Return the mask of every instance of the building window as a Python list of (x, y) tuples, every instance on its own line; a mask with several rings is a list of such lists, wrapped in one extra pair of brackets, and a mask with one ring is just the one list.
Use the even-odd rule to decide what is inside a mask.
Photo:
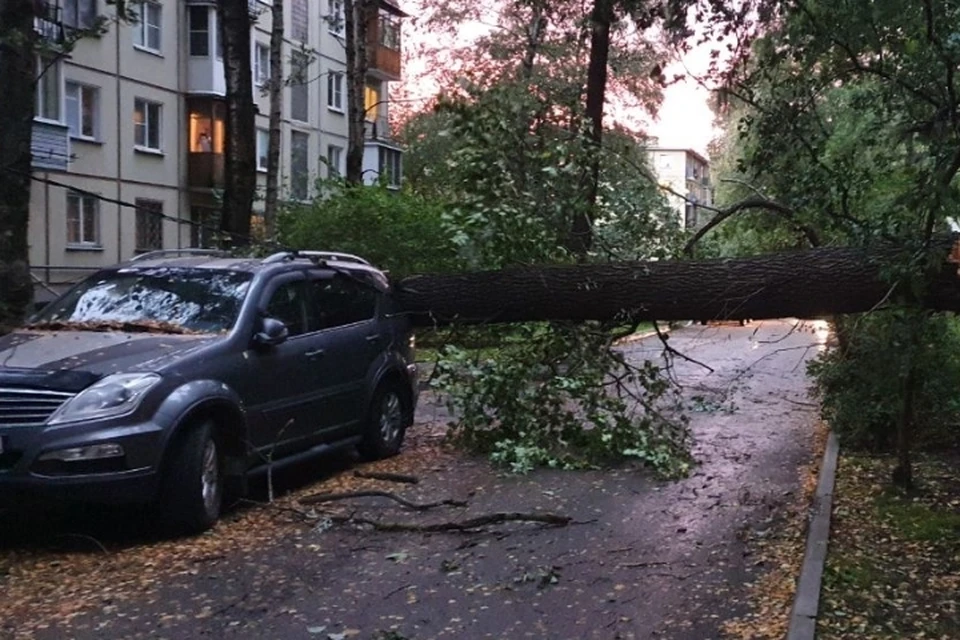
[(99, 136), (99, 119), (98, 115), (99, 99), (99, 89), (92, 87), (68, 81), (65, 86), (65, 92), (66, 120), (72, 137), (93, 140)]
[(269, 137), (269, 131), (265, 129), (257, 129), (256, 147), (257, 159), (257, 169), (260, 171), (267, 171), (268, 161)]
[(216, 248), (220, 223), (221, 210), (214, 208), (197, 206), (191, 208), (191, 246), (199, 248)]
[(189, 55), (196, 57), (208, 57), (210, 50), (210, 12), (208, 7), (204, 5), (198, 6), (188, 6), (189, 38)]
[(157, 2), (143, 1), (138, 11), (138, 22), (134, 27), (134, 44), (138, 47), (158, 54), (161, 50), (161, 32), (162, 6)]
[(697, 205), (688, 201), (685, 205), (685, 210), (684, 229), (694, 229), (697, 225), (698, 219)]
[(291, 4), (291, 15), (292, 35), (293, 39), (306, 43), (309, 38), (309, 16), (307, 0), (293, 0)]
[(327, 149), (327, 173), (329, 178), (335, 178), (341, 176), (341, 164), (343, 148), (335, 145), (329, 145)]
[(99, 210), (99, 201), (96, 197), (76, 192), (67, 192), (67, 245), (74, 247), (100, 247)]
[(225, 126), (225, 104), (219, 100), (212, 101), (206, 98), (193, 98), (188, 100), (189, 120), (188, 124), (189, 148), (190, 153), (211, 153), (222, 154), (224, 150)]
[(328, 10), (327, 19), (329, 32), (340, 37), (344, 35), (345, 27), (344, 4), (343, 0), (328, 0)]
[(162, 105), (137, 98), (135, 101), (134, 118), (135, 136), (134, 141), (135, 147), (155, 151), (161, 151), (162, 115)]
[(309, 122), (309, 83), (308, 72), (310, 60), (306, 54), (294, 51), (291, 57), (290, 97), (291, 97), (290, 115), (292, 119), (304, 122)]
[(331, 72), (328, 74), (327, 91), (327, 104), (329, 109), (341, 112), (343, 111), (343, 94), (344, 74), (337, 72)]
[(399, 187), (401, 183), (401, 152), (395, 149), (381, 148), (379, 160), (379, 173), (381, 177), (385, 177), (388, 186), (393, 187)]
[(62, 0), (62, 18), (64, 26), (79, 29), (90, 29), (97, 25), (98, 12), (97, 11), (97, 0)]
[(291, 135), (291, 158), (290, 162), (291, 172), (291, 181), (290, 194), (292, 199), (299, 200), (307, 200), (309, 192), (309, 134), (303, 132), (293, 131)]
[(254, 53), (254, 81), (256, 86), (261, 87), (266, 85), (271, 78), (270, 59), (270, 47), (259, 42), (255, 44)]
[(364, 92), (365, 120), (370, 121), (376, 121), (380, 108), (385, 102), (381, 100), (382, 86), (380, 82), (372, 82), (368, 81), (365, 85)]
[(379, 23), (380, 35), (380, 45), (393, 51), (400, 51), (401, 47), (401, 39), (400, 22), (395, 18), (388, 16), (381, 16)]
[(136, 208), (136, 251), (140, 252), (163, 249), (163, 202), (137, 198), (135, 202)]
[(60, 63), (54, 58), (42, 55), (37, 57), (36, 117), (41, 119), (59, 122), (61, 121), (61, 70)]

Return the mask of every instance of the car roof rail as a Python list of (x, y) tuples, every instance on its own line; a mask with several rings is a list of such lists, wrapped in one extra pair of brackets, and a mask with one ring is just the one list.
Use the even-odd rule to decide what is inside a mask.
[(299, 250), (295, 251), (284, 251), (275, 253), (269, 256), (262, 261), (265, 264), (269, 264), (288, 261), (300, 258), (305, 258), (315, 262), (331, 260), (332, 261), (351, 262), (368, 266), (373, 266), (370, 262), (356, 255), (347, 253), (330, 251)]
[(300, 256), (316, 260), (332, 260), (346, 262), (353, 262), (368, 266), (372, 266), (370, 262), (356, 255), (342, 252), (322, 251), (305, 250), (295, 252), (298, 257)]
[(155, 259), (170, 255), (181, 255), (229, 257), (229, 252), (218, 249), (184, 248), (178, 249), (163, 249), (150, 251), (134, 256), (129, 260), (132, 262)]

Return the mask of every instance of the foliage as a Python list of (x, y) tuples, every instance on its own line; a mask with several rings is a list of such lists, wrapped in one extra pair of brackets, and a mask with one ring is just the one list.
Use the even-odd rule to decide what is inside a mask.
[(371, 186), (356, 186), (333, 180), (320, 184), (323, 195), (308, 205), (291, 204), (281, 212), (278, 223), (280, 241), (291, 248), (334, 250), (355, 253), (389, 271), (394, 278), (420, 272), (443, 272), (459, 269), (461, 262), (450, 231), (444, 221), (445, 207), (441, 201), (424, 197), (408, 189), (394, 191), (383, 185)]
[[(904, 381), (909, 367), (915, 368), (917, 390), (914, 402), (914, 436), (920, 443), (945, 444), (955, 434), (960, 412), (960, 320), (941, 313), (922, 320), (909, 310), (899, 309), (837, 320), (850, 337), (844, 347), (825, 352), (809, 366), (823, 401), (823, 413), (845, 445), (877, 451), (889, 451), (896, 446), (897, 427), (901, 419)], [(920, 331), (917, 344), (912, 346), (902, 327), (909, 321)]]
[(685, 418), (669, 418), (663, 411), (672, 398), (672, 389), (655, 365), (647, 361), (638, 367), (628, 366), (610, 351), (610, 334), (601, 328), (535, 324), (518, 327), (516, 339), (502, 344), (497, 358), (479, 357), (470, 351), (448, 344), (434, 376), (434, 386), (447, 396), (451, 410), (458, 417), (450, 432), (456, 441), (520, 473), (539, 467), (580, 468), (626, 459), (637, 459), (665, 476), (683, 475), (689, 467), (688, 436)]

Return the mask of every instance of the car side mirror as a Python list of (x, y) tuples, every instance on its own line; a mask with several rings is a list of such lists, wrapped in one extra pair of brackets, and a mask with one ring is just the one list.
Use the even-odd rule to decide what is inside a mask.
[(287, 340), (289, 333), (285, 323), (275, 318), (269, 317), (264, 317), (261, 322), (261, 330), (254, 335), (254, 343), (260, 346), (269, 347), (277, 346)]

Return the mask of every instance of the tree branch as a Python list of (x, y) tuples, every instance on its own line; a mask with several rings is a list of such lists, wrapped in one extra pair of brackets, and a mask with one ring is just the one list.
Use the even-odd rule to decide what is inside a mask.
[(571, 523), (572, 518), (551, 513), (524, 513), (511, 512), (507, 513), (496, 513), (480, 516), (457, 522), (446, 522), (426, 524), (383, 522), (355, 516), (331, 516), (331, 521), (338, 523), (351, 523), (372, 526), (376, 531), (391, 532), (419, 532), (423, 533), (456, 531), (464, 532), (486, 526), (511, 522), (533, 522), (555, 527), (566, 526)]
[(390, 492), (374, 490), (350, 492), (317, 494), (299, 499), (300, 504), (317, 504), (335, 501), (366, 497), (380, 497), (387, 498), (413, 510), (420, 511), (428, 510), (440, 506), (447, 506), (466, 507), (468, 502), (449, 499), (431, 503), (415, 503)]

